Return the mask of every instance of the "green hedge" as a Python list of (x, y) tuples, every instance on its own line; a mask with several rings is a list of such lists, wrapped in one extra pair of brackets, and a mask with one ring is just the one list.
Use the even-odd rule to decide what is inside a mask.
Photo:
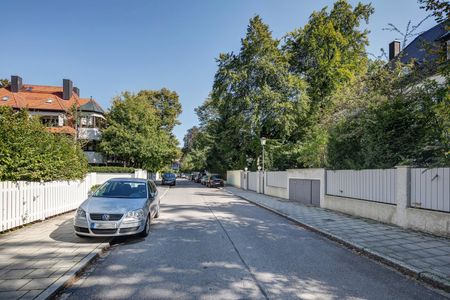
[(53, 134), (46, 131), (44, 127), (37, 118), (30, 118), (29, 114), (25, 111), (14, 112), (10, 107), (0, 107), (0, 181), (38, 181), (71, 180), (84, 178), (87, 172), (87, 160), (79, 144), (72, 138), (62, 134)]
[(134, 173), (134, 168), (129, 167), (109, 166), (93, 166), (89, 167), (89, 172), (108, 173)]

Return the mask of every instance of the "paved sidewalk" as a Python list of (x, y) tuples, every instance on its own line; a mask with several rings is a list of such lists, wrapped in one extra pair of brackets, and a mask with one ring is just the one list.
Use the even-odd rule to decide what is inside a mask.
[(438, 286), (450, 292), (450, 240), (412, 231), (366, 219), (356, 217), (316, 207), (308, 206), (294, 202), (232, 187), (225, 187), (228, 192), (254, 203), (279, 213), (316, 231), (320, 232), (349, 246), (364, 252), (400, 269), (422, 280)]
[(60, 287), (87, 263), (99, 253), (108, 245), (108, 239), (104, 238), (85, 239), (77, 237), (74, 233), (72, 220), (74, 212), (64, 214), (5, 234), (0, 234), (0, 299), (33, 299), (37, 297), (45, 299)]

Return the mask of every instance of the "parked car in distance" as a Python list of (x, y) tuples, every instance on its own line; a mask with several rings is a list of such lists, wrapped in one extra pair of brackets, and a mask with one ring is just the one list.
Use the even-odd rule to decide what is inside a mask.
[(158, 192), (154, 182), (146, 179), (115, 178), (107, 181), (102, 185), (82, 203), (76, 211), (73, 224), (76, 236), (100, 236), (104, 237), (123, 236), (139, 234), (142, 238), (148, 236), (152, 218), (158, 218), (160, 213), (160, 203), (158, 197)]
[(162, 185), (166, 185), (175, 186), (176, 184), (176, 175), (173, 173), (164, 173), (162, 176)]
[(193, 172), (190, 176), (190, 180), (195, 181), (197, 176), (198, 176), (199, 172)]
[(208, 180), (208, 175), (203, 175), (201, 178), (200, 182), (202, 185), (206, 185), (206, 184)]
[(220, 175), (216, 174), (211, 174), (213, 175), (209, 175), (206, 184), (206, 186), (211, 188), (214, 187), (224, 187), (224, 182)]
[(199, 173), (195, 179), (196, 184), (197, 183), (201, 183), (201, 181), (202, 177), (206, 174), (200, 173)]

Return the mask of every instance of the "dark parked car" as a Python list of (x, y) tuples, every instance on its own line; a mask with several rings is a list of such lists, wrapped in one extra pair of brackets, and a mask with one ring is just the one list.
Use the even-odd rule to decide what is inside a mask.
[(176, 175), (172, 173), (164, 173), (162, 176), (162, 185), (166, 185), (175, 186), (176, 184)]
[(208, 178), (206, 182), (206, 186), (209, 187), (222, 187), (224, 186), (224, 182), (220, 175), (216, 174), (211, 174), (213, 175), (208, 176)]

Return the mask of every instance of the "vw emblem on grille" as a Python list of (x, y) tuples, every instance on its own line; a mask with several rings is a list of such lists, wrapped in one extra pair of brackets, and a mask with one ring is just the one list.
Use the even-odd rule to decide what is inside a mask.
[(109, 221), (110, 217), (111, 216), (107, 214), (103, 214), (102, 216), (102, 220), (105, 221)]

